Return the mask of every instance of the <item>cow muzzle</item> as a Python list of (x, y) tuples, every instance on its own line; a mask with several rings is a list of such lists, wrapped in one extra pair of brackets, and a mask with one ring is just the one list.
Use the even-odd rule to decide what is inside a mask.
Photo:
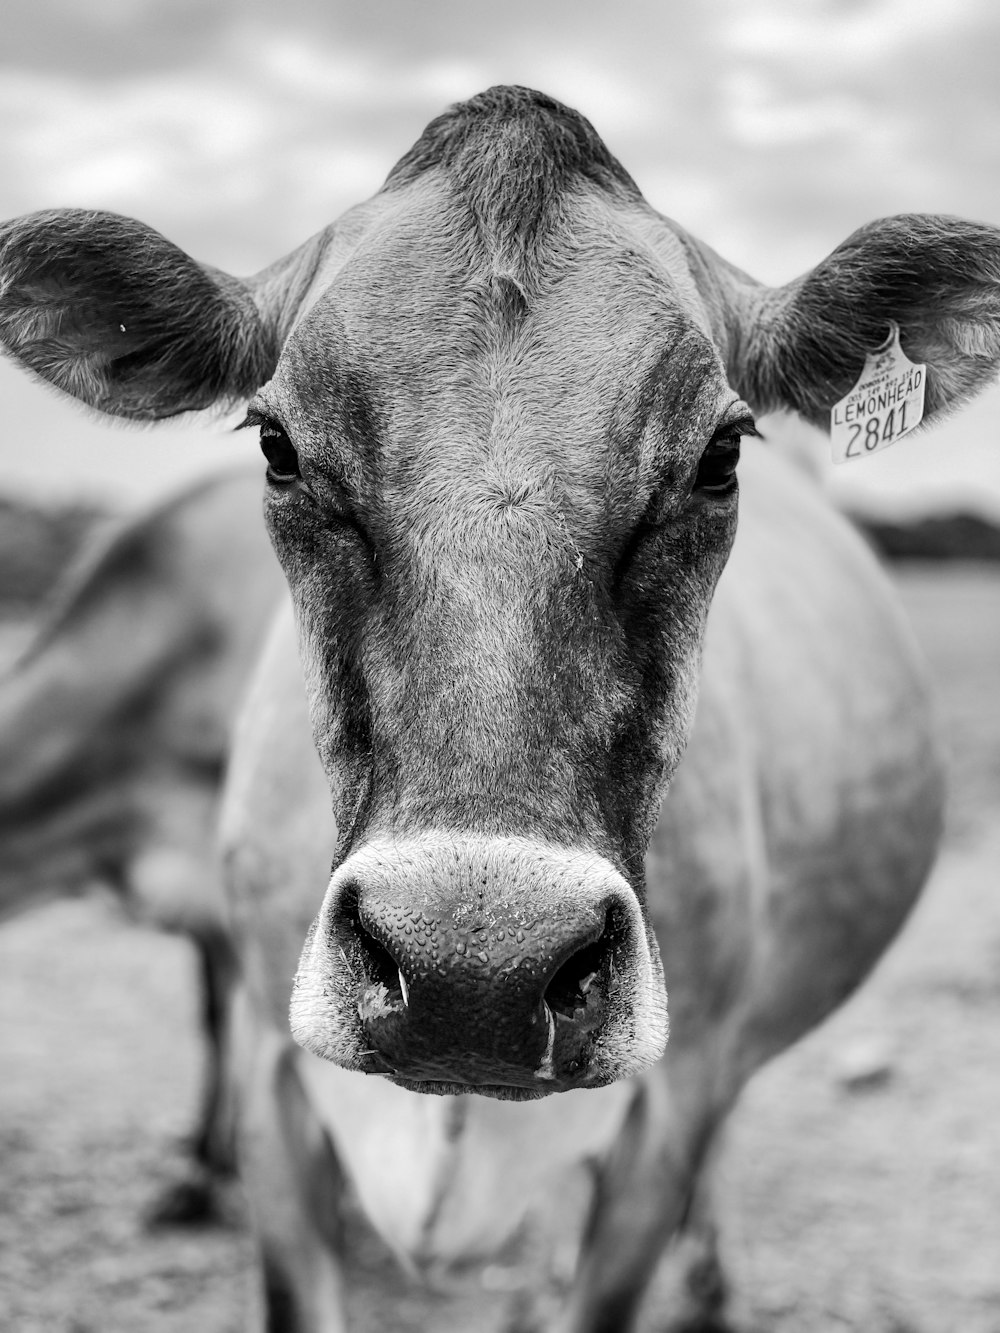
[(647, 1067), (661, 1055), (667, 1038), (666, 995), (655, 941), (647, 930), (633, 889), (609, 862), (595, 854), (521, 839), (476, 839), (428, 835), (403, 842), (373, 842), (354, 853), (336, 870), (302, 955), (291, 1007), (292, 1034), (305, 1049), (345, 1067), (384, 1075), (412, 1090), (443, 1093), (470, 1092), (513, 1098), (535, 1097), (571, 1088), (601, 1086)]

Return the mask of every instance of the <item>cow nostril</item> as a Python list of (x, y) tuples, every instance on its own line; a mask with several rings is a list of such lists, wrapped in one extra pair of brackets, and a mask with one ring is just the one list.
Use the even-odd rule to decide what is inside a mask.
[(572, 955), (556, 972), (545, 991), (544, 1001), (554, 1013), (571, 1018), (586, 1005), (595, 985), (600, 991), (601, 974), (607, 963), (609, 943), (607, 931), (598, 940), (585, 946)]
[(361, 1005), (370, 1015), (377, 1011), (387, 1013), (404, 1008), (408, 1000), (407, 985), (401, 969), (389, 950), (364, 926), (360, 918), (356, 892), (343, 895), (342, 910), (350, 929), (354, 959), (364, 977)]
[(406, 1005), (407, 993), (405, 978), (389, 951), (358, 923), (356, 930), (356, 938), (362, 965), (369, 988), (384, 988), (384, 1003), (386, 1007), (400, 1007)]

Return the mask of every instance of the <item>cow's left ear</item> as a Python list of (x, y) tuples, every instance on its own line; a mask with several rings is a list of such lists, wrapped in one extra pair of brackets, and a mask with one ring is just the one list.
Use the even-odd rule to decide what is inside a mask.
[(893, 323), (899, 326), (901, 347), (911, 361), (927, 363), (925, 420), (959, 405), (992, 380), (1000, 364), (1000, 229), (944, 216), (904, 215), (875, 222), (857, 231), (809, 274), (779, 289), (738, 285), (734, 290), (740, 327), (729, 375), (734, 386), (759, 412), (788, 407), (828, 430), (830, 408), (852, 388), (863, 370), (866, 355), (884, 343)]
[(270, 377), (277, 361), (279, 333), (259, 311), (251, 284), (199, 263), (145, 224), (114, 214), (84, 210), (54, 210), (29, 215), (0, 226), (0, 342), (22, 365), (65, 392), (104, 413), (140, 420), (153, 420), (245, 398)]

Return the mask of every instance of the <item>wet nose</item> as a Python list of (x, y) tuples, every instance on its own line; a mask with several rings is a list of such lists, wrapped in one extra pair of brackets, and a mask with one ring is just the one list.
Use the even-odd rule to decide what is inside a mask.
[(635, 930), (634, 895), (613, 866), (595, 854), (533, 844), (527, 840), (501, 839), (473, 844), (372, 846), (348, 858), (332, 881), (318, 930), (325, 931), (332, 958), (340, 958), (351, 976), (350, 997), (360, 1023), (367, 1054), (382, 1070), (409, 1084), (551, 1091), (586, 1083), (599, 1039), (625, 978)]
[(393, 1071), (413, 1080), (524, 1085), (580, 1072), (585, 1036), (601, 1027), (613, 952), (613, 933), (607, 929), (610, 903), (572, 909), (553, 922), (507, 904), (459, 922), (364, 891), (351, 883), (340, 903), (341, 920), (352, 937), (354, 962), (360, 977), (358, 1009), (367, 1039)]

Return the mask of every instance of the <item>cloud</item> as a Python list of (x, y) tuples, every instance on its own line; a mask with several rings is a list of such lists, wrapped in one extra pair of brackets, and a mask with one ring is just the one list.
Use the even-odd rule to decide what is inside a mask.
[(736, 12), (719, 30), (720, 38), (733, 54), (769, 61), (820, 60), (826, 69), (865, 66), (892, 61), (899, 49), (917, 43), (924, 44), (942, 34), (952, 36), (966, 24), (973, 24), (988, 11), (983, 0), (869, 0), (863, 3), (846, 3), (842, 0), (802, 0), (794, 6), (783, 0), (758, 0)]

